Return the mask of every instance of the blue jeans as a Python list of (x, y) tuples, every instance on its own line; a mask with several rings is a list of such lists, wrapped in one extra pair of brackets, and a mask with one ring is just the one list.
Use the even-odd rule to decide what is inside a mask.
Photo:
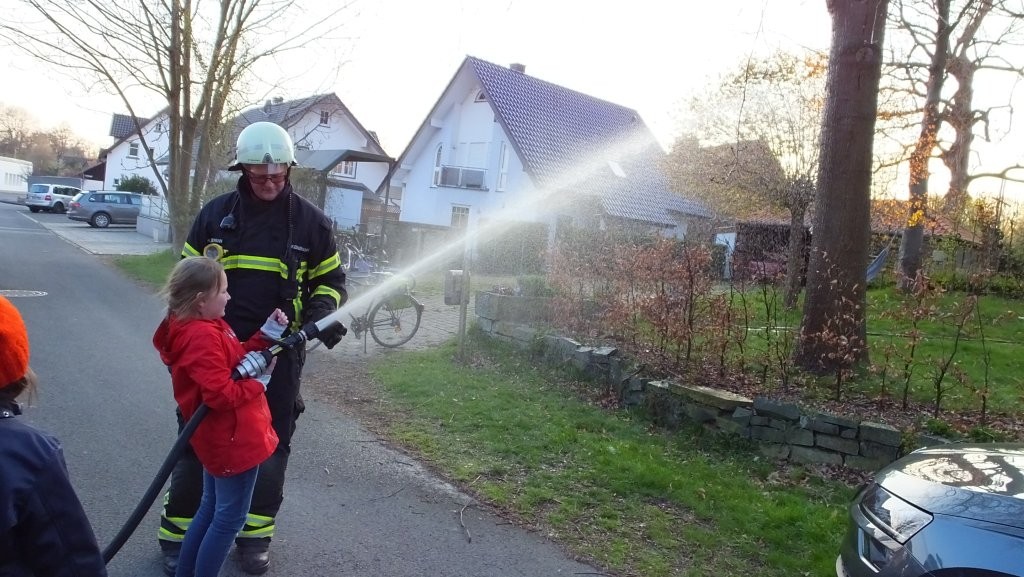
[(236, 535), (245, 523), (259, 467), (258, 466), (244, 472), (230, 477), (216, 477), (203, 469), (203, 492), (199, 507), (184, 537), (179, 555), (179, 562), (175, 577), (216, 577), (224, 564)]

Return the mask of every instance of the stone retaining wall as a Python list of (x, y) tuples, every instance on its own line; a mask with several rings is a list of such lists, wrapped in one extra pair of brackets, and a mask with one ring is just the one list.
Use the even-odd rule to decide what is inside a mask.
[[(590, 347), (568, 338), (549, 334), (524, 323), (524, 318), (537, 317), (539, 310), (547, 310), (532, 300), (481, 292), (476, 295), (477, 324), (480, 328), (493, 337), (536, 350), (552, 363), (569, 363), (588, 377), (609, 387), (624, 406), (642, 406), (660, 426), (676, 428), (688, 422), (696, 423), (719, 433), (739, 436), (760, 443), (762, 453), (768, 456), (803, 463), (831, 464), (866, 470), (875, 470), (895, 460), (907, 450), (948, 441), (937, 437), (921, 436), (910, 440), (911, 447), (906, 445), (903, 432), (886, 424), (855, 420), (814, 411), (807, 411), (795, 404), (778, 402), (762, 397), (751, 399), (728, 392), (702, 386), (646, 379), (613, 347)], [(519, 298), (521, 303), (510, 304)]]

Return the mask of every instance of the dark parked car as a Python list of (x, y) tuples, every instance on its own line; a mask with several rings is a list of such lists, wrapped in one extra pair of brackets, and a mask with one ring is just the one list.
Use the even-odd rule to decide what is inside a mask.
[(142, 202), (141, 195), (137, 193), (114, 191), (88, 191), (76, 195), (71, 201), (67, 215), (72, 220), (87, 222), (93, 227), (104, 228), (111, 224), (136, 224)]
[(839, 577), (999, 577), (1024, 576), (1024, 444), (951, 444), (920, 449), (884, 468), (859, 491), (850, 508), (851, 523), (836, 564)]

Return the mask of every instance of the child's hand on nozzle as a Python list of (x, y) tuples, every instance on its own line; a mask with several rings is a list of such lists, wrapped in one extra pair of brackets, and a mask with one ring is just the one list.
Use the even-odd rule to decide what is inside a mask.
[(266, 391), (272, 376), (273, 371), (276, 365), (277, 359), (278, 358), (274, 357), (265, 371), (260, 375), (255, 378), (263, 385), (264, 391)]
[(286, 314), (278, 308), (274, 310), (263, 325), (260, 330), (263, 335), (270, 340), (277, 341), (281, 339), (288, 324), (288, 318)]

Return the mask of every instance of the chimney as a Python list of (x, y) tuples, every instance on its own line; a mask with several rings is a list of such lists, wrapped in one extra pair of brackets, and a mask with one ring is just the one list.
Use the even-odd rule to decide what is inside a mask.
[(522, 74), (525, 74), (525, 65), (520, 63), (512, 63), (509, 67), (511, 70)]
[(265, 114), (270, 114), (272, 109), (272, 101), (268, 99), (265, 103), (263, 110)]

